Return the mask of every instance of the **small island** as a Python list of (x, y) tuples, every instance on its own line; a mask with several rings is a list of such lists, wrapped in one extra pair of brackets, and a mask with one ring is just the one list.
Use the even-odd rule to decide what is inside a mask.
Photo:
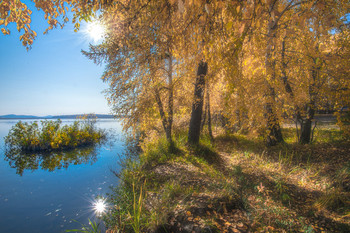
[(45, 152), (65, 150), (86, 146), (91, 146), (100, 142), (106, 138), (106, 132), (95, 127), (96, 119), (86, 118), (82, 118), (69, 125), (62, 125), (62, 121), (59, 119), (55, 121), (49, 120), (44, 120), (39, 123), (37, 121), (30, 123), (20, 121), (13, 126), (9, 132), (8, 136), (5, 137), (5, 143), (9, 150), (19, 150), (22, 152)]

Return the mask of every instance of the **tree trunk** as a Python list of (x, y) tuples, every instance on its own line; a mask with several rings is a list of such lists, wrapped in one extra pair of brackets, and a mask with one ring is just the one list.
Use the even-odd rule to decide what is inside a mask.
[(173, 59), (171, 55), (170, 55), (168, 60), (169, 64), (168, 71), (168, 118), (167, 122), (166, 135), (167, 139), (171, 146), (173, 145), (172, 134), (173, 115), (173, 82), (172, 78), (173, 66)]
[[(285, 38), (287, 37), (284, 37), (282, 43), (281, 60), (282, 66), (281, 73), (282, 71), (282, 76), (281, 76), (285, 89), (285, 90), (289, 95), (293, 102), (295, 101), (294, 94), (293, 90), (289, 82), (287, 75), (287, 63), (285, 57), (285, 49), (286, 51), (285, 44)], [(295, 104), (294, 109), (295, 114), (294, 116), (296, 124), (296, 130), (297, 138), (300, 142), (301, 137), (299, 137), (298, 126), (298, 122), (302, 123), (301, 124), (301, 128), (303, 128), (303, 125), (304, 121), (302, 118), (299, 107), (296, 105)]]
[(283, 38), (282, 45), (281, 57), (282, 69), (281, 68), (282, 76), (282, 80), (284, 84), (286, 92), (289, 94), (290, 98), (294, 100), (294, 93), (289, 83), (287, 76), (287, 63), (285, 59), (285, 38)]
[(190, 121), (188, 137), (188, 143), (191, 144), (198, 144), (199, 142), (201, 123), (203, 104), (203, 96), (205, 84), (205, 76), (207, 72), (208, 67), (206, 62), (201, 61), (198, 66), (196, 81), (195, 83), (194, 98), (192, 106), (191, 118)]
[[(201, 131), (202, 131), (206, 123), (208, 124), (208, 132), (211, 139), (212, 140), (213, 140), (212, 129), (211, 120), (210, 103), (210, 94), (208, 81), (205, 86), (205, 107), (203, 115), (203, 119), (201, 125)], [(208, 117), (207, 119), (205, 118)]]
[(282, 142), (283, 142), (283, 138), (280, 126), (278, 120), (278, 119), (274, 111), (272, 104), (269, 104), (269, 103), (265, 105), (265, 117), (267, 120), (267, 127), (268, 133), (266, 139), (266, 145), (269, 146), (274, 146), (279, 143)]
[(207, 112), (208, 111), (207, 108), (208, 107), (206, 101), (205, 103), (205, 107), (202, 118), (201, 125), (201, 132), (202, 132), (206, 122), (206, 118)]
[(308, 115), (306, 119), (302, 121), (301, 126), (301, 132), (299, 140), (300, 145), (301, 144), (309, 144), (311, 141), (312, 122), (314, 111), (313, 107), (309, 106), (308, 105), (307, 114)]
[(208, 123), (208, 132), (211, 139), (212, 141), (213, 139), (212, 129), (211, 118), (210, 104), (209, 83), (207, 86), (207, 101), (206, 99), (207, 103), (207, 107)]
[(161, 117), (163, 128), (166, 132), (166, 130), (168, 124), (165, 114), (162, 102), (160, 96), (159, 89), (157, 88), (155, 88), (155, 97), (158, 107), (159, 112)]
[[(312, 128), (312, 121), (314, 117), (315, 109), (314, 110), (315, 101), (314, 84), (313, 84), (309, 86), (309, 91), (310, 101), (306, 106), (306, 119), (304, 119), (301, 115), (300, 110), (296, 105), (295, 110), (295, 115), (297, 122), (299, 121), (301, 125), (300, 133), (300, 137), (297, 131), (297, 133), (298, 139), (300, 144), (308, 144), (311, 142)], [(285, 61), (285, 40), (283, 40), (282, 43), (282, 78), (285, 88), (286, 91), (294, 101), (294, 94), (292, 89), (288, 81), (286, 73), (286, 69), (287, 65)], [(317, 77), (317, 69), (313, 67), (312, 74), (313, 82), (315, 82)]]
[(165, 114), (162, 101), (161, 100), (160, 94), (158, 89), (156, 87), (155, 92), (155, 97), (158, 107), (162, 122), (162, 125), (164, 130), (166, 134), (167, 141), (171, 144), (174, 142), (172, 142), (171, 131), (171, 125), (170, 125), (168, 120)]
[(268, 26), (267, 43), (265, 58), (265, 67), (267, 76), (265, 81), (266, 87), (266, 96), (265, 113), (265, 117), (267, 125), (267, 129), (268, 133), (266, 137), (266, 144), (269, 146), (273, 146), (280, 142), (283, 142), (283, 138), (280, 127), (278, 118), (275, 112), (275, 92), (274, 88), (271, 84), (275, 79), (275, 58), (273, 58), (274, 49), (275, 45), (274, 42), (274, 38), (276, 33), (277, 25), (277, 21), (271, 19)]
[(167, 113), (165, 113), (162, 100), (161, 101), (161, 96), (158, 88), (155, 88), (154, 93), (155, 91), (155, 96), (156, 102), (158, 106), (159, 111), (162, 122), (162, 125), (166, 135), (167, 140), (171, 146), (173, 145), (172, 134), (173, 114), (173, 90), (172, 71), (173, 67), (172, 62), (172, 56), (170, 55), (168, 59), (169, 64), (168, 65), (168, 71), (167, 76), (168, 86), (167, 91), (168, 89), (168, 104)]
[(307, 144), (311, 143), (312, 127), (312, 121), (314, 117), (315, 111), (315, 92), (314, 88), (318, 73), (318, 68), (314, 67), (311, 72), (313, 83), (309, 86), (309, 90), (310, 102), (307, 104), (306, 109), (306, 119), (301, 121), (301, 132), (299, 140), (300, 145), (301, 144)]

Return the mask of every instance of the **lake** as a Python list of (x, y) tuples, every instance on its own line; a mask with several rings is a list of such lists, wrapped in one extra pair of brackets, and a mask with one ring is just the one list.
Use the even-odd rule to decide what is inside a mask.
[[(123, 136), (120, 123), (113, 119), (98, 119), (96, 125), (97, 127), (108, 130), (111, 135), (109, 142), (95, 148), (87, 148), (41, 157), (34, 156), (30, 157), (20, 156), (6, 156), (4, 148), (4, 138), (12, 128), (19, 120), (0, 120), (0, 232), (7, 233), (59, 233), (69, 229), (80, 228), (80, 224), (74, 221), (87, 224), (89, 219), (96, 219), (93, 207), (93, 202), (98, 195), (103, 195), (110, 191), (109, 187), (118, 184), (118, 178), (111, 172), (120, 170), (118, 161), (124, 152)], [(75, 120), (61, 120), (66, 124), (70, 124)], [(35, 120), (21, 120), (25, 122), (32, 122)]]

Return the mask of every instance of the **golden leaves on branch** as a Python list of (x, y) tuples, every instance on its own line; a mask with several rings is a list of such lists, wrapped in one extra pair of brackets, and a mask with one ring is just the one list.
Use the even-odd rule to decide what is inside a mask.
[[(31, 29), (31, 17), (32, 11), (28, 7), (28, 6), (20, 1), (14, 0), (5, 0), (0, 3), (0, 26), (4, 26), (0, 31), (5, 35), (11, 34), (7, 27), (9, 23), (15, 23), (17, 27), (15, 28), (20, 32), (22, 32), (22, 34), (19, 38), (23, 45), (28, 49), (32, 45), (33, 41), (37, 35), (37, 33)], [(51, 29), (59, 23), (55, 18), (59, 17), (60, 15), (65, 14), (65, 10), (63, 7), (64, 1), (34, 1), (36, 8), (44, 11), (45, 15), (45, 19), (48, 19), (49, 29)]]
[(179, 1), (177, 0), (169, 0), (169, 2), (172, 6), (173, 5)]
[[(101, 51), (109, 53), (102, 58), (116, 66), (106, 72), (104, 79), (111, 85), (110, 100), (117, 95), (129, 95), (135, 98), (137, 103), (129, 103), (122, 106), (138, 108), (138, 118), (147, 111), (154, 113), (154, 106), (150, 103), (152, 88), (157, 87), (161, 88), (161, 97), (164, 102), (167, 84), (165, 80), (166, 58), (171, 54), (176, 65), (172, 74), (178, 78), (176, 85), (187, 88), (176, 90), (175, 100), (182, 103), (179, 99), (186, 99), (193, 81), (194, 68), (199, 59), (206, 59), (211, 70), (207, 80), (215, 87), (225, 87), (225, 91), (213, 93), (213, 102), (224, 103), (231, 107), (233, 102), (244, 115), (261, 123), (261, 104), (264, 100), (264, 81), (268, 80), (276, 91), (276, 98), (281, 110), (293, 105), (291, 101), (302, 107), (302, 99), (307, 97), (310, 80), (310, 70), (313, 66), (321, 69), (319, 83), (330, 83), (339, 85), (335, 80), (327, 81), (328, 76), (323, 73), (329, 72), (330, 68), (322, 66), (327, 62), (333, 64), (332, 74), (346, 76), (348, 65), (344, 62), (330, 62), (330, 57), (335, 60), (335, 47), (342, 45), (331, 45), (328, 32), (340, 25), (339, 15), (343, 12), (334, 2), (327, 4), (323, 1), (293, 1), (298, 7), (288, 9), (290, 1), (249, 1), (227, 0), (215, 1), (193, 0), (143, 1), (118, 1), (118, 3), (108, 5), (110, 1), (98, 1), (62, 0), (44, 1), (34, 0), (36, 9), (43, 11), (48, 26), (46, 32), (69, 21), (66, 15), (69, 10), (74, 14), (72, 21), (75, 25), (75, 31), (79, 30), (81, 21), (91, 19), (95, 12), (102, 9), (102, 16), (109, 28), (109, 38)], [(10, 32), (7, 27), (10, 22), (17, 23), (17, 30), (23, 33), (20, 38), (24, 46), (30, 47), (37, 35), (30, 27), (32, 11), (24, 4), (15, 0), (3, 0), (0, 4), (0, 23), (1, 33), (7, 36)], [(291, 87), (297, 92), (294, 99), (285, 97), (283, 83), (280, 78), (283, 72), (291, 82)], [(288, 62), (281, 62), (281, 41), (286, 38), (286, 54)], [(233, 123), (237, 109), (230, 108), (227, 112)], [(134, 85), (138, 93), (128, 90), (127, 84)], [(272, 66), (266, 69), (266, 56)], [(218, 105), (217, 109), (224, 110), (224, 104)], [(312, 59), (319, 58), (320, 62), (312, 63)], [(187, 109), (184, 103), (177, 109)], [(312, 39), (317, 38), (316, 31), (320, 34), (320, 39)], [(319, 14), (328, 10), (330, 14)], [(269, 29), (274, 30), (267, 36)], [(345, 39), (344, 46), (349, 46)], [(319, 52), (314, 49), (318, 46)], [(141, 92), (143, 96), (137, 96)]]
[[(38, 0), (33, 0), (36, 9), (44, 12), (44, 17), (48, 24), (48, 26), (44, 33), (45, 34), (50, 30), (59, 26), (62, 28), (69, 20), (66, 14), (70, 10), (74, 13), (72, 21), (75, 23), (75, 29), (78, 30), (79, 26), (78, 21), (84, 20), (86, 21), (91, 19), (95, 12), (110, 4), (110, 1), (106, 0), (98, 1), (63, 0), (44, 1)], [(15, 23), (17, 26), (17, 30), (22, 33), (20, 39), (23, 45), (29, 49), (37, 35), (30, 27), (32, 11), (28, 7), (26, 4), (18, 0), (3, 0), (0, 4), (0, 25), (2, 34), (7, 35), (11, 33), (7, 28), (8, 23)]]
[(2, 33), (5, 35), (9, 35), (10, 34), (10, 30), (9, 29), (1, 28)]

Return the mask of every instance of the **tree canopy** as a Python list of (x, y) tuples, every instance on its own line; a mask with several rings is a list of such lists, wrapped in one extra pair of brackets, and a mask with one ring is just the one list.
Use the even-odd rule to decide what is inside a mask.
[[(204, 114), (210, 114), (228, 130), (246, 130), (264, 135), (269, 146), (282, 142), (281, 124), (292, 121), (301, 128), (298, 132), (299, 142), (308, 144), (312, 139), (311, 129), (315, 112), (323, 110), (338, 110), (344, 106), (349, 106), (349, 24), (347, 18), (350, 12), (350, 1), (328, 0), (267, 0), (263, 1), (253, 0), (246, 1), (230, 0), (213, 1), (209, 0), (175, 0), (67, 1), (54, 1), (33, 1), (36, 8), (44, 11), (49, 30), (58, 26), (63, 26), (68, 21), (67, 12), (73, 12), (73, 22), (78, 30), (80, 20), (90, 20), (94, 16), (106, 25), (106, 37), (102, 43), (91, 47), (84, 54), (98, 64), (107, 64), (102, 79), (111, 86), (106, 92), (108, 100), (116, 114), (125, 116), (125, 127), (150, 132), (148, 136), (165, 132), (170, 143), (174, 131), (188, 128), (190, 122), (196, 122), (203, 126)], [(0, 24), (2, 33), (6, 35), (10, 33), (6, 26), (10, 23), (17, 23), (17, 29), (22, 33), (20, 39), (25, 47), (31, 46), (37, 34), (30, 27), (30, 10), (27, 5), (19, 1), (5, 0), (0, 3)], [(196, 127), (191, 123), (189, 130), (198, 136), (200, 129)], [(200, 72), (200, 67), (205, 65), (207, 72)], [(202, 114), (202, 106), (208, 106)]]

